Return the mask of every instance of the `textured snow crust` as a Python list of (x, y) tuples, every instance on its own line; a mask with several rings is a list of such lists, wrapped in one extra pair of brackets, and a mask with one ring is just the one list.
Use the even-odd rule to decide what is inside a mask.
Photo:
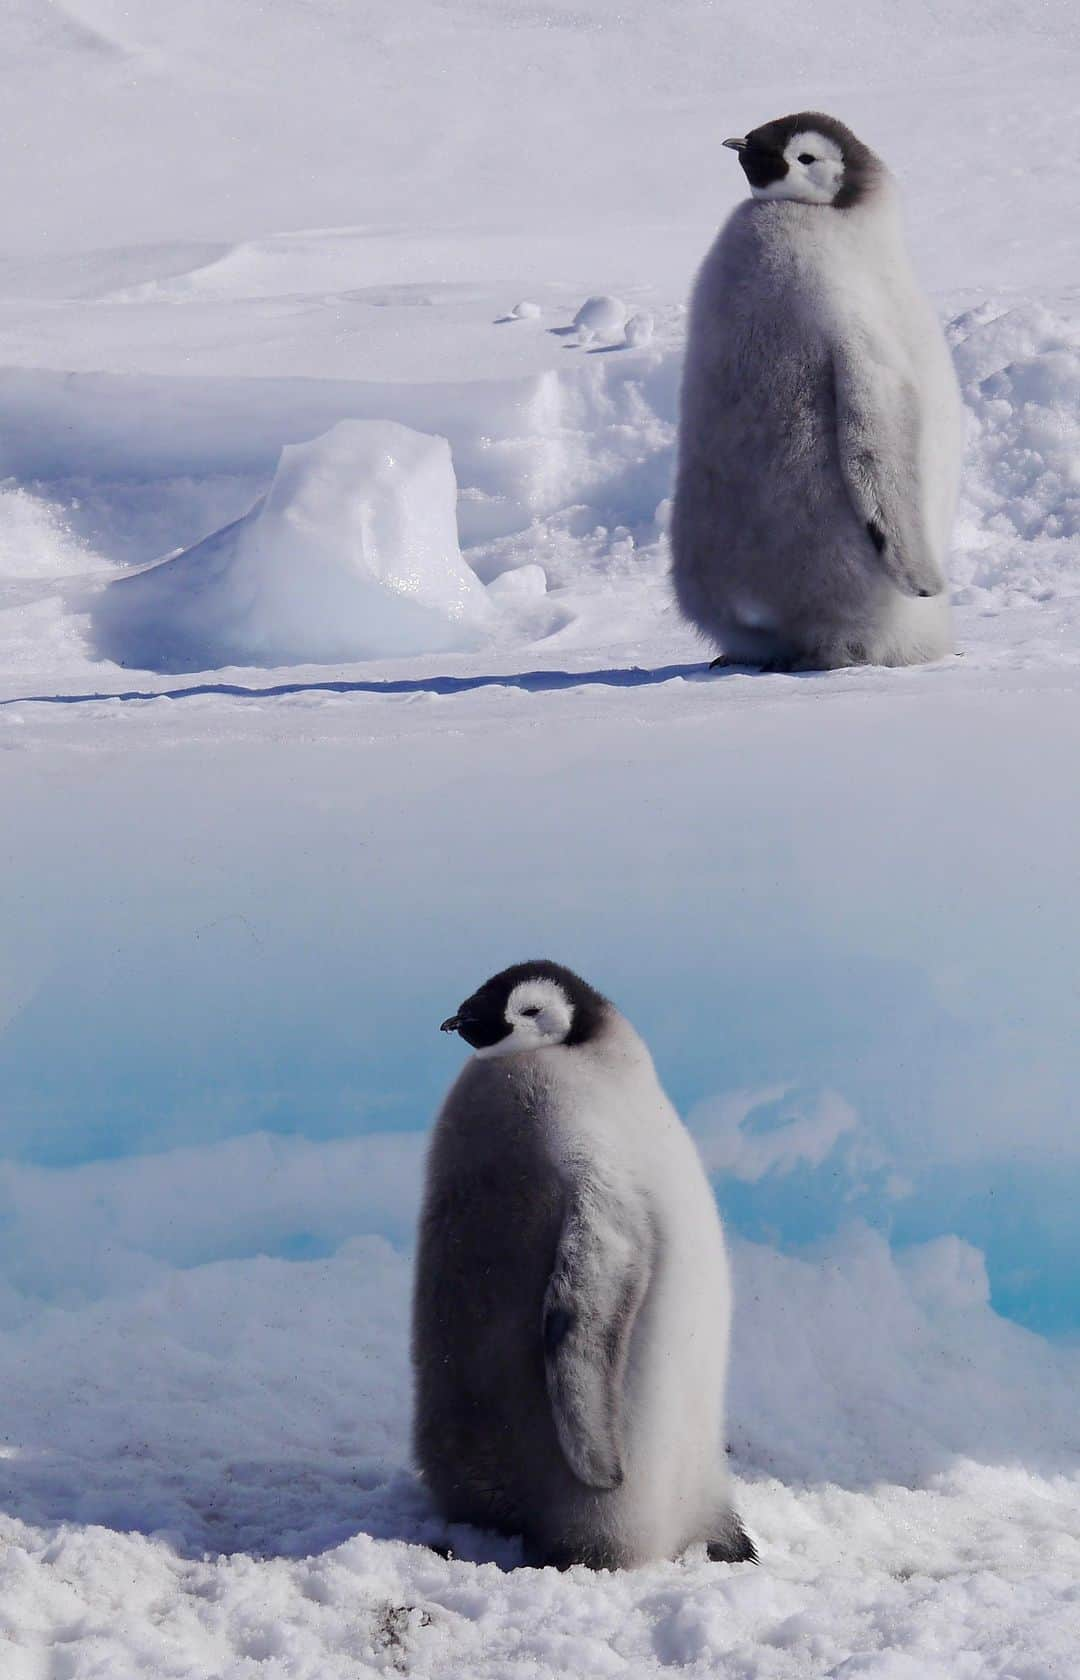
[(5, 1674), (38, 1677), (49, 1659), (71, 1676), (351, 1676), (371, 1672), (448, 1676), (723, 1673), (770, 1677), (1024, 1675), (1068, 1673), (1080, 1624), (1080, 1489), (1074, 1407), (1078, 1360), (993, 1316), (978, 1254), (958, 1242), (935, 1242), (893, 1258), (881, 1238), (862, 1230), (813, 1261), (786, 1260), (748, 1243), (734, 1248), (737, 1297), (731, 1437), (740, 1507), (763, 1555), (759, 1566), (710, 1566), (702, 1556), (618, 1576), (520, 1569), (516, 1544), (462, 1529), (449, 1536), (458, 1556), (443, 1561), (424, 1545), (443, 1536), (407, 1466), (408, 1261), (377, 1239), (352, 1239), (328, 1262), (232, 1261), (177, 1274), (76, 1312), (54, 1309), (2, 1337), (6, 1381), (0, 1571)]

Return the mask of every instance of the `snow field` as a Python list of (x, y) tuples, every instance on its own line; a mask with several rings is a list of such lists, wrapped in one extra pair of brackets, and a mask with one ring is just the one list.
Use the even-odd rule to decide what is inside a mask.
[[(0, 942), (0, 1675), (18, 1680), (334, 1680), (379, 1672), (474, 1680), (672, 1672), (757, 1680), (1061, 1680), (1080, 1645), (1076, 879), (1080, 539), (1075, 184), (1076, 11), (1059, 0), (1024, 14), (1002, 0), (872, 0), (852, 13), (771, 0), (759, 16), (726, 0), (539, 9), (469, 0), (229, 0), (10, 0), (5, 26), (0, 307)], [(741, 1508), (763, 1552), (759, 1569), (711, 1568), (699, 1557), (621, 1577), (520, 1571), (514, 1544), (461, 1532), (447, 1561), (408, 1463), (408, 1260), (425, 1127), (456, 1064), (435, 1029), (454, 999), (507, 960), (548, 950), (608, 988), (644, 1033), (707, 1158), (732, 1239), (738, 1310), (728, 1435)], [(961, 660), (923, 671), (712, 680), (666, 589), (666, 522), (684, 317), (691, 272), (744, 184), (721, 138), (796, 107), (834, 109), (898, 171), (916, 262), (948, 323), (969, 412), (969, 460), (952, 574)], [(429, 438), (380, 506), (425, 531), (439, 645), (379, 586), (358, 530), (379, 499), (355, 427)], [(586, 343), (572, 324), (587, 297), (616, 298), (623, 319)], [(445, 594), (461, 584), (479, 607), (473, 648), (458, 648)], [(332, 624), (304, 593), (316, 565), (339, 580)]]

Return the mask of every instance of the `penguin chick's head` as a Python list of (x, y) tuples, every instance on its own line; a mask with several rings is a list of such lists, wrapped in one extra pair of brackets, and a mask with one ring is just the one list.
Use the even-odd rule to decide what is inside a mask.
[(457, 1013), (441, 1024), (441, 1031), (457, 1031), (480, 1056), (503, 1055), (561, 1045), (574, 1046), (592, 1038), (609, 1006), (604, 998), (575, 973), (546, 959), (513, 965), (492, 977), (459, 1007)]
[(769, 122), (749, 132), (744, 138), (727, 139), (722, 144), (737, 151), (754, 196), (760, 199), (784, 199), (847, 210), (864, 201), (882, 181), (886, 173), (881, 160), (843, 124), (824, 113), (802, 112)]

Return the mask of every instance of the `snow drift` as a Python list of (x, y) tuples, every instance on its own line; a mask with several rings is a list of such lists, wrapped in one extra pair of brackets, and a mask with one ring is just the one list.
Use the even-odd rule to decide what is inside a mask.
[(1072, 538), (1080, 534), (1080, 323), (1039, 305), (1028, 304), (1001, 311), (990, 304), (957, 317), (950, 326), (956, 364), (973, 422), (966, 488), (990, 532), (1031, 538)]
[(456, 484), (448, 442), (389, 421), (345, 420), (311, 442), (285, 446), (270, 489), (248, 514), (176, 557), (108, 587), (93, 611), (101, 650), (122, 663), (173, 671), (196, 670), (212, 665), (325, 662), (466, 649), (480, 641), (491, 610), (482, 586), (461, 557), (456, 526)]
[(15, 579), (24, 580), (62, 578), (101, 567), (100, 561), (73, 532), (63, 510), (47, 500), (33, 494), (13, 480), (0, 481), (0, 580)]
[[(439, 1526), (410, 1468), (408, 1338), (411, 1259), (378, 1237), (353, 1236), (324, 1259), (289, 1262), (260, 1257), (114, 1279), (114, 1287), (77, 1311), (49, 1308), (0, 1331), (5, 1380), (4, 1433), (13, 1450), (0, 1453), (0, 1510), (31, 1523), (78, 1521), (162, 1534), (183, 1553), (245, 1549), (296, 1556), (339, 1543), (358, 1530), (415, 1542), (433, 1538)], [(740, 1492), (773, 1548), (784, 1542), (757, 1490), (773, 1476), (805, 1487), (870, 1488), (884, 1478), (924, 1488), (965, 1459), (1066, 1478), (1080, 1475), (1074, 1396), (1080, 1351), (1054, 1347), (993, 1313), (981, 1255), (957, 1239), (941, 1239), (893, 1254), (881, 1236), (855, 1224), (812, 1256), (795, 1258), (737, 1239), (731, 1243), (736, 1305), (728, 1422)], [(462, 1550), (517, 1563), (518, 1545), (478, 1534), (460, 1536)], [(332, 1201), (339, 1151), (327, 1144), (324, 1183)]]

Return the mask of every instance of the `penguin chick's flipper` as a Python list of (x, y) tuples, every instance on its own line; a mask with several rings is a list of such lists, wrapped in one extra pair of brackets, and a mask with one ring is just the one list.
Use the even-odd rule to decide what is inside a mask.
[(872, 343), (833, 345), (832, 359), (838, 447), (841, 471), (854, 512), (866, 531), (869, 549), (895, 586), (909, 596), (933, 596), (945, 590), (946, 582), (915, 512), (918, 506), (920, 413), (918, 391), (887, 366), (887, 357), (874, 356)]
[(560, 1446), (573, 1473), (585, 1486), (611, 1490), (623, 1480), (621, 1417), (624, 1379), (632, 1329), (651, 1276), (654, 1239), (645, 1209), (626, 1201), (595, 1180), (580, 1182), (567, 1209), (544, 1305), (543, 1336), (547, 1388)]
[(707, 1542), (707, 1555), (711, 1562), (758, 1562), (758, 1555), (754, 1544), (746, 1533), (738, 1516), (732, 1511), (725, 1522), (722, 1535)]

